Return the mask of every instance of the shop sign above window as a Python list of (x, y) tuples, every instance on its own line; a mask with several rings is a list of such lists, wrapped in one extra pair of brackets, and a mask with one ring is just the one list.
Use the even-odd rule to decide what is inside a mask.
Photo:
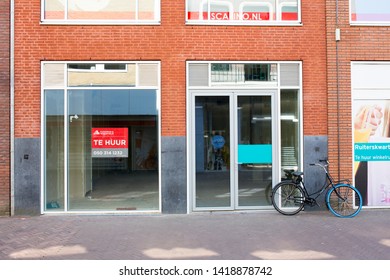
[(71, 23), (96, 24), (112, 23), (123, 24), (155, 24), (160, 22), (160, 0), (41, 0), (42, 4), (42, 12), (41, 19), (43, 23), (62, 23), (67, 24)]
[(372, 25), (390, 25), (390, 0), (350, 0), (350, 18), (351, 24)]
[(272, 25), (299, 24), (300, 22), (300, 0), (264, 0), (260, 1), (256, 0), (187, 0), (187, 23), (196, 24), (216, 24), (216, 23), (224, 25), (233, 24), (260, 25)]

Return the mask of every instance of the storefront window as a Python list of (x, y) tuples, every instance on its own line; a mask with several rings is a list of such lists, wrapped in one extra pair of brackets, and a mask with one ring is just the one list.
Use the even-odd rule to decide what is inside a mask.
[[(100, 65), (98, 72), (95, 64), (58, 64), (44, 64), (43, 70), (66, 67), (68, 82), (62, 89), (44, 89), (44, 138), (43, 142), (44, 158), (44, 211), (159, 211), (159, 145), (158, 88), (154, 84), (158, 77), (143, 79), (146, 69), (149, 69), (149, 76), (158, 76), (158, 63), (140, 63)], [(55, 83), (49, 82), (53, 74), (44, 73), (45, 84), (55, 87)]]
[(390, 83), (387, 77), (390, 73), (390, 63), (386, 62), (354, 62), (351, 66), (351, 79), (352, 97), (353, 143), (354, 161), (353, 170), (355, 187), (359, 190), (362, 196), (364, 206), (375, 207), (390, 207), (390, 174), (388, 171), (390, 167), (390, 97), (389, 99)]
[(390, 24), (390, 2), (387, 0), (369, 0), (371, 1), (363, 0), (351, 0), (350, 8), (350, 13), (351, 23), (364, 24), (375, 24), (382, 25), (380, 24), (386, 25)]
[(87, 0), (43, 0), (42, 9), (42, 21), (49, 23), (52, 21), (56, 22), (60, 21), (73, 22), (87, 21), (112, 22), (135, 22), (158, 22), (160, 17), (160, 12), (159, 8), (160, 4), (160, 0)]
[(202, 23), (200, 24), (210, 23), (214, 24), (218, 22), (222, 24), (229, 24), (234, 23), (254, 25), (259, 25), (273, 23), (287, 24), (287, 22), (294, 23), (299, 23), (300, 19), (300, 0), (267, 0), (263, 1), (245, 0), (225, 0), (221, 1), (211, 0), (187, 0), (187, 23)]

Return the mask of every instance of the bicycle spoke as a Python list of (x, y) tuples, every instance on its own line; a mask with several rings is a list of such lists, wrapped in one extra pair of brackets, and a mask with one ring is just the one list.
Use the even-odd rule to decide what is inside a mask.
[[(286, 188), (282, 188), (282, 199), (283, 201), (282, 206), (285, 207), (295, 206), (297, 204), (297, 200), (301, 199), (300, 193), (295, 186), (292, 186), (290, 185)], [(299, 202), (298, 203), (299, 205)]]
[(273, 191), (272, 198), (272, 202), (276, 210), (281, 213), (285, 215), (292, 215), (297, 213), (303, 208), (303, 204), (304, 198), (303, 192), (299, 185), (293, 183), (287, 182), (286, 183), (282, 183), (276, 186)]

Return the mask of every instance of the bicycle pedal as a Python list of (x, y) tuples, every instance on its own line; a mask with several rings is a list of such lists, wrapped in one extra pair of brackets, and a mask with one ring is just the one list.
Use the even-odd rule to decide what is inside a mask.
[(306, 199), (305, 203), (309, 205), (311, 207), (313, 207), (317, 205), (319, 206), (316, 200), (312, 199), (313, 198), (309, 198), (307, 199)]
[(319, 203), (318, 205), (318, 203), (314, 198), (313, 200), (312, 198), (310, 206), (311, 205), (312, 207), (316, 206), (321, 207)]

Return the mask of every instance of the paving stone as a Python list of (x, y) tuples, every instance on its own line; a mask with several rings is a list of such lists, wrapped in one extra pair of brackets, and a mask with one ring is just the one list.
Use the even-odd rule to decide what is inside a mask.
[(169, 259), (229, 260), (282, 259), (345, 259), (352, 260), (379, 259), (386, 260), (390, 259), (390, 209), (364, 210), (357, 216), (350, 219), (335, 218), (329, 211), (302, 212), (294, 216), (284, 216), (272, 211), (266, 212), (258, 212), (200, 213), (184, 215), (62, 215), (51, 215), (31, 217), (0, 217), (0, 259), (70, 259), (109, 260), (124, 259), (128, 260)]

